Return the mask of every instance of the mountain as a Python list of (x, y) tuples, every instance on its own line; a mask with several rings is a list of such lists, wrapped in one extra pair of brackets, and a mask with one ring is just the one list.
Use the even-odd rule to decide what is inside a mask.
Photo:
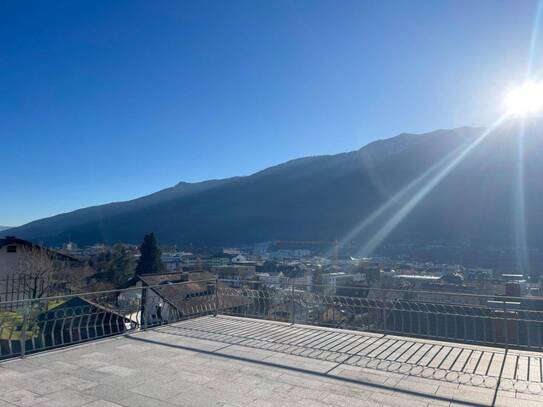
[[(521, 122), (509, 120), (483, 139), (486, 129), (465, 127), (451, 130), (440, 130), (424, 134), (403, 134), (389, 139), (372, 142), (359, 150), (341, 154), (301, 158), (284, 163), (247, 176), (193, 183), (184, 183), (135, 200), (92, 207), (32, 222), (9, 231), (13, 235), (54, 244), (70, 239), (80, 244), (126, 242), (139, 243), (145, 233), (153, 230), (163, 244), (226, 245), (277, 240), (327, 240), (341, 239), (345, 236), (365, 247), (385, 242), (466, 242), (472, 246), (515, 245), (519, 222), (519, 190), (518, 171)], [(523, 158), (526, 234), (527, 241), (534, 247), (543, 248), (543, 122), (535, 119), (525, 123), (523, 142)], [(374, 222), (350, 234), (353, 229), (377, 211)]]
[(1, 226), (0, 224), (0, 232), (3, 231), (7, 230), (13, 227), (7, 226)]

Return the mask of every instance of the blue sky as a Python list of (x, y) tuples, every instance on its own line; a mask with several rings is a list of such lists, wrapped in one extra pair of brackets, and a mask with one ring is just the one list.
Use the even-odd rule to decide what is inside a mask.
[[(0, 168), (3, 174), (0, 203), (0, 225), (13, 225), (90, 205), (134, 198), (177, 183), (247, 174), (299, 156), (335, 153), (357, 149), (375, 139), (391, 137), (402, 132), (425, 132), (440, 128), (489, 124), (501, 113), (504, 92), (524, 77), (537, 1), (484, 1), (286, 1), (78, 1), (30, 2), (14, 0), (0, 3)], [(542, 59), (535, 57), (536, 72)]]

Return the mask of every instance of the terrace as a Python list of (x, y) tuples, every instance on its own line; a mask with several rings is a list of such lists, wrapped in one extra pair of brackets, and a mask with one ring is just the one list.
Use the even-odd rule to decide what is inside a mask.
[[(11, 309), (0, 322), (0, 326), (10, 327), (11, 348), (3, 350), (5, 361), (0, 364), (0, 406), (80, 406), (87, 406), (336, 405), (431, 406), (435, 405), (536, 406), (542, 403), (543, 365), (539, 342), (541, 324), (538, 311), (510, 298), (502, 299), (499, 313), (495, 308), (496, 298), (446, 296), (447, 304), (424, 302), (424, 293), (405, 299), (390, 291), (367, 292), (363, 298), (320, 294), (300, 288), (268, 291), (261, 288), (231, 288), (227, 282), (190, 282), (192, 292), (187, 292), (187, 284), (150, 287), (32, 301), (19, 305), (4, 303), (1, 307)], [(19, 314), (20, 329), (14, 329), (15, 323), (6, 324), (7, 315)], [(183, 297), (184, 301), (171, 302), (171, 295)], [(445, 331), (455, 342), (443, 341)], [(47, 311), (42, 310), (46, 304), (52, 304)], [(6, 327), (0, 337), (6, 338)]]

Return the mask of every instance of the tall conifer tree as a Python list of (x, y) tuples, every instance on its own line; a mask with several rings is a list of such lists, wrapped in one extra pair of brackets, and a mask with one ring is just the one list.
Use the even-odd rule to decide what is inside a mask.
[(140, 247), (140, 252), (141, 256), (138, 262), (136, 269), (136, 273), (137, 275), (162, 272), (164, 269), (164, 265), (161, 259), (161, 252), (158, 247), (156, 239), (153, 232), (145, 235), (142, 243)]

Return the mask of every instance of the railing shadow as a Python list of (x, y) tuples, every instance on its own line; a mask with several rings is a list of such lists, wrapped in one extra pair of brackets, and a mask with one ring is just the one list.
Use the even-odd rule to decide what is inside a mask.
[[(436, 357), (444, 346), (438, 343), (430, 346), (428, 342), (377, 334), (339, 330), (326, 330), (299, 325), (275, 324), (263, 321), (227, 317), (223, 319), (219, 318), (193, 320), (182, 324), (162, 327), (160, 331), (168, 334), (216, 341), (233, 345), (239, 344), (246, 347), (283, 353), (336, 363), (437, 380), (450, 383), (467, 384), (492, 389), (499, 385), (497, 376), (475, 374), (466, 368), (473, 353), (473, 349), (447, 344), (448, 354), (457, 354), (447, 370), (441, 366), (449, 358), (445, 357), (434, 367), (430, 367), (433, 358), (429, 360), (428, 355)], [(451, 368), (463, 353), (468, 356), (460, 370)], [(502, 356), (504, 352), (482, 348), (491, 359)], [(425, 357), (427, 363), (419, 363)]]
[[(224, 348), (214, 351), (201, 349), (189, 346), (181, 345), (145, 338), (138, 335), (126, 335), (128, 339), (167, 347), (176, 349), (180, 349), (217, 357), (232, 360), (255, 364), (263, 366), (301, 373), (315, 377), (330, 379), (353, 384), (368, 386), (378, 389), (390, 391), (390, 390), (407, 395), (445, 402), (451, 401), (450, 398), (441, 396), (403, 388), (394, 388), (388, 385), (341, 376), (330, 374), (330, 371), (324, 373), (308, 369), (285, 365), (264, 360), (260, 360), (242, 356), (228, 354), (219, 352)], [(455, 400), (456, 404), (461, 405), (481, 407), (488, 407), (490, 404), (485, 404), (470, 402), (459, 400)]]
[[(541, 395), (541, 383), (517, 378), (516, 372), (514, 379), (503, 377), (508, 352), (500, 349), (468, 346), (464, 347), (456, 344), (424, 341), (388, 335), (321, 328), (225, 316), (216, 318), (201, 318), (178, 325), (162, 326), (159, 331), (166, 334), (212, 341), (287, 354), (336, 363), (338, 365), (347, 365), (426, 379), (431, 379), (451, 384), (465, 384), (493, 391), (495, 400), (500, 390), (511, 390), (530, 394)], [(511, 358), (516, 361), (515, 373), (519, 362), (518, 358)], [(488, 365), (480, 362), (487, 357)], [(483, 373), (475, 373), (482, 369)]]

